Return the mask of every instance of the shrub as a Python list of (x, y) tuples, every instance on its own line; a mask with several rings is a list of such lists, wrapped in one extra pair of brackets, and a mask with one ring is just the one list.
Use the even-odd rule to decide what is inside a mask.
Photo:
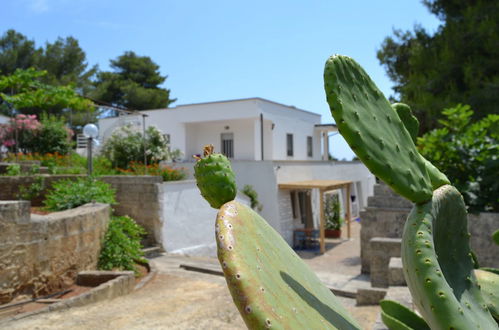
[(131, 218), (127, 216), (112, 216), (104, 240), (98, 263), (98, 268), (104, 270), (110, 270), (114, 269), (125, 270), (132, 270), (136, 272), (135, 262), (146, 262), (143, 258), (142, 246), (140, 242), (142, 236), (147, 232)]
[(477, 122), (471, 123), (473, 112), (468, 105), (457, 105), (456, 107), (442, 110), (445, 119), (439, 120), (441, 128), (435, 129), (418, 138), (418, 147), (422, 155), (432, 162), (439, 169), (446, 174), (451, 182), (463, 195), (466, 204), (470, 212), (489, 211), (499, 212), (499, 182), (496, 177), (499, 172), (499, 115), (489, 115)]
[[(101, 153), (110, 160), (114, 167), (127, 169), (131, 161), (139, 162), (144, 160), (144, 141), (142, 136), (142, 132), (133, 129), (131, 125), (127, 125), (117, 129), (105, 143), (102, 148)], [(168, 142), (164, 137), (159, 130), (154, 127), (148, 127), (146, 131), (145, 150), (146, 158), (148, 164), (157, 163), (162, 160), (166, 160), (171, 159)]]
[(21, 166), (18, 164), (11, 164), (7, 166), (5, 175), (8, 176), (17, 176), (21, 175)]
[(72, 143), (71, 141), (72, 131), (66, 127), (63, 118), (52, 115), (43, 114), (40, 121), (36, 120), (36, 115), (26, 115), (20, 114), (6, 124), (0, 126), (0, 140), (3, 146), (8, 148), (11, 152), (15, 150), (17, 139), (17, 150), (23, 153), (41, 153), (39, 154), (51, 153), (68, 154), (71, 150)]
[(0, 144), (5, 147), (11, 152), (16, 150), (16, 140), (17, 142), (17, 150), (24, 153), (30, 152), (34, 144), (33, 139), (41, 124), (36, 118), (36, 115), (30, 115), (19, 114), (15, 118), (11, 118), (7, 124), (0, 124)]
[(41, 154), (52, 153), (57, 153), (63, 155), (67, 155), (72, 149), (72, 143), (71, 139), (73, 132), (66, 126), (63, 118), (52, 115), (43, 114), (41, 117), (41, 124), (34, 137), (33, 141), (32, 152), (36, 152)]
[(344, 222), (343, 216), (341, 218), (341, 209), (338, 195), (334, 194), (326, 194), (325, 199), (325, 211), (324, 209), (326, 224), (326, 229), (335, 230), (340, 230)]
[(168, 166), (156, 164), (147, 165), (147, 166), (141, 163), (132, 161), (129, 165), (128, 169), (118, 169), (120, 174), (131, 175), (150, 175), (161, 176), (164, 181), (176, 181), (185, 179), (187, 175), (184, 168), (178, 169), (172, 168)]
[(44, 202), (46, 209), (50, 211), (60, 211), (74, 208), (87, 203), (95, 202), (111, 204), (115, 204), (115, 190), (107, 183), (91, 178), (80, 178), (76, 180), (60, 180), (53, 183), (52, 188), (48, 193)]
[(250, 198), (250, 204), (252, 209), (256, 209), (260, 212), (263, 208), (263, 205), (259, 202), (257, 193), (251, 185), (245, 185), (241, 191), (244, 194)]

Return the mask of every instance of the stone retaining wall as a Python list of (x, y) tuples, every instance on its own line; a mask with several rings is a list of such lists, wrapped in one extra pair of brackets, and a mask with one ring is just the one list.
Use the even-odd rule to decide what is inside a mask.
[(6, 303), (19, 294), (30, 294), (38, 296), (60, 289), (74, 282), (78, 271), (96, 269), (102, 241), (109, 221), (110, 209), (108, 205), (95, 203), (86, 205), (73, 209), (42, 216), (30, 213), (30, 204), (26, 201), (0, 201), (0, 303)]
[[(118, 176), (106, 176), (98, 177), (98, 179), (110, 184), (116, 191), (116, 196), (117, 204), (112, 206), (116, 215), (127, 215), (131, 217), (146, 229), (147, 235), (143, 243), (149, 245), (160, 242), (161, 222), (160, 192), (161, 188), (162, 178), (158, 176), (128, 176), (120, 175)], [(0, 176), (0, 200), (15, 200), (19, 199), (20, 186), (29, 187), (37, 178), (33, 176)], [(45, 195), (51, 188), (53, 182), (63, 179), (73, 179), (84, 177), (86, 175), (41, 175), (44, 179), (45, 189), (41, 192), (39, 196), (32, 201), (32, 206), (42, 206)]]
[[(375, 186), (374, 191), (374, 196), (368, 198), (368, 206), (365, 211), (361, 213), (361, 251), (362, 273), (371, 273), (371, 261), (374, 256), (370, 241), (373, 237), (401, 238), (406, 219), (411, 209), (411, 203), (395, 193), (386, 185), (382, 183)], [(481, 213), (468, 215), (468, 228), (471, 234), (471, 247), (476, 254), (481, 267), (499, 267), (499, 247), (493, 243), (491, 236), (493, 232), (499, 228), (499, 213)]]

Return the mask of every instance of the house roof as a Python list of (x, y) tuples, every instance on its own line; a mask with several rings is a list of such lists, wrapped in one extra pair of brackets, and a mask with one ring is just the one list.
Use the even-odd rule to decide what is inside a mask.
[(223, 103), (235, 102), (254, 101), (260, 101), (264, 102), (278, 105), (307, 113), (316, 115), (320, 116), (320, 114), (310, 111), (301, 109), (296, 107), (292, 105), (287, 105), (277, 102), (269, 100), (264, 98), (258, 97), (251, 97), (249, 98), (231, 99), (227, 100), (215, 101), (204, 102), (184, 104), (181, 104), (171, 108), (165, 108), (155, 109), (145, 110), (148, 111), (162, 110), (173, 109), (183, 107), (212, 104)]
[(308, 181), (303, 181), (287, 182), (278, 184), (278, 189), (310, 189), (317, 188), (324, 191), (339, 189), (347, 186), (352, 183), (352, 181), (340, 180), (306, 180)]

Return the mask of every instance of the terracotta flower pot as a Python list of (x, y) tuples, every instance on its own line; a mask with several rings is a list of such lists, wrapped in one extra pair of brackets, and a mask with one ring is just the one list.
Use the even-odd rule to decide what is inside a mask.
[(325, 229), (325, 237), (328, 238), (340, 238), (341, 236), (341, 229)]

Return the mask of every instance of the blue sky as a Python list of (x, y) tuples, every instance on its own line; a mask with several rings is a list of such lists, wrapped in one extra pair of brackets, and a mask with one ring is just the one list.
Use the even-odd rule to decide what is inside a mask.
[[(165, 85), (178, 100), (175, 104), (183, 104), (251, 97), (261, 97), (321, 114), (323, 123), (333, 123), (324, 95), (322, 77), (323, 66), (329, 55), (337, 53), (351, 56), (363, 66), (386, 96), (392, 94), (391, 83), (376, 58), (376, 53), (385, 37), (391, 35), (394, 28), (408, 30), (418, 23), (430, 31), (435, 31), (440, 23), (418, 0), (381, 0), (375, 1), (359, 0), (341, 1), (311, 0), (307, 1), (289, 0), (217, 1), (163, 0), (121, 1), (99, 0), (0, 0), (3, 13), (0, 19), (0, 33), (12, 28), (35, 40), (38, 45), (53, 41), (58, 37), (74, 36), (87, 54), (88, 64), (98, 64), (101, 69), (109, 69), (109, 60), (128, 50), (150, 57), (160, 66), (162, 74), (169, 75)], [(349, 159), (354, 155), (340, 136), (333, 136), (331, 152), (336, 157)]]

